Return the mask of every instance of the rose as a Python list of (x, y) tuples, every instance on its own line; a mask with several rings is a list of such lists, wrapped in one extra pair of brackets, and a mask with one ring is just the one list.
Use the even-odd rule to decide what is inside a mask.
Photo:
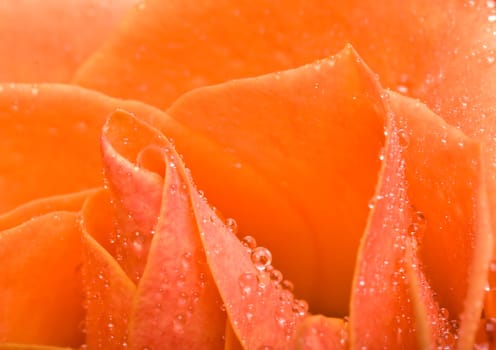
[[(348, 159), (339, 154), (319, 154), (318, 158), (308, 156), (316, 153), (311, 151), (328, 152), (329, 140), (318, 132), (333, 131), (338, 134), (333, 139), (339, 146), (350, 145), (358, 150), (369, 149), (372, 155), (378, 153), (382, 140), (381, 129), (385, 118), (388, 133), (385, 140), (386, 148), (377, 193), (378, 199), (368, 221), (368, 228), (362, 241), (362, 246), (355, 276), (355, 287), (351, 307), (350, 335), (353, 345), (363, 343), (374, 344), (398, 339), (406, 343), (416, 341), (417, 337), (397, 336), (396, 328), (390, 327), (389, 318), (377, 318), (377, 311), (386, 308), (399, 317), (394, 319), (402, 333), (415, 328), (421, 342), (450, 342), (453, 331), (445, 325), (447, 319), (462, 320), (459, 331), (455, 332), (462, 347), (472, 342), (475, 327), (479, 317), (484, 276), (490, 255), (487, 248), (488, 232), (484, 183), (481, 179), (477, 144), (441, 122), (426, 109), (394, 94), (380, 98), (384, 92), (362, 66), (355, 67), (350, 62), (356, 59), (349, 49), (336, 58), (339, 69), (333, 69), (330, 75), (342, 74), (342, 79), (327, 81), (323, 72), (313, 76), (307, 72), (311, 69), (322, 69), (326, 62), (283, 74), (283, 84), (274, 83), (280, 76), (265, 77), (254, 82), (249, 80), (204, 90), (189, 94), (173, 105), (168, 112), (188, 129), (169, 120), (163, 126), (165, 117), (155, 120), (156, 126), (174, 138), (179, 150), (191, 164), (194, 176), (200, 180), (209, 197), (227, 213), (237, 218), (241, 228), (248, 228), (253, 232), (266, 232), (259, 239), (271, 247), (277, 264), (285, 265), (283, 269), (295, 281), (297, 286), (317, 310), (342, 313), (346, 301), (356, 248), (367, 213), (365, 204), (373, 192), (374, 176), (380, 164), (374, 156), (355, 153)], [(472, 30), (463, 32), (466, 38), (459, 37), (441, 43), (438, 37), (441, 32), (430, 28), (450, 23), (450, 16), (469, 21), (478, 16), (490, 20), (491, 9), (468, 4), (463, 8), (453, 5), (452, 10), (440, 15), (435, 5), (407, 4), (402, 16), (391, 18), (395, 28), (402, 28), (409, 40), (417, 44), (407, 48), (415, 53), (424, 48), (420, 43), (433, 42), (426, 59), (418, 61), (419, 54), (405, 55), (403, 46), (386, 35), (389, 28), (384, 24), (383, 40), (370, 40), (365, 33), (355, 38), (352, 33), (361, 29), (355, 26), (350, 33), (345, 30), (334, 31), (351, 39), (359, 50), (380, 74), (386, 86), (394, 87), (420, 97), (450, 120), (463, 126), (467, 133), (474, 135), (473, 126), (485, 125), (485, 121), (475, 116), (481, 110), (489, 113), (490, 99), (484, 109), (484, 91), (457, 91), (467, 86), (474, 87), (490, 82), (490, 75), (482, 76), (486, 66), (480, 68), (481, 63), (490, 64), (492, 47), (482, 42), (492, 22), (483, 21), (481, 26), (463, 26)], [(158, 35), (146, 35), (140, 41), (130, 36), (128, 28), (132, 28), (134, 36), (143, 21), (143, 28), (155, 28), (150, 13), (158, 10), (153, 2), (137, 8), (143, 12), (128, 20), (121, 30), (124, 38), (111, 42), (78, 73), (77, 81), (125, 97), (137, 97), (165, 108), (177, 95), (195, 85), (215, 82), (231, 78), (284, 68), (305, 63), (331, 53), (323, 38), (330, 33), (320, 27), (308, 37), (319, 38), (312, 50), (312, 40), (308, 41), (309, 48), (286, 56), (280, 52), (268, 51), (268, 58), (258, 55), (259, 63), (251, 61), (249, 53), (245, 57), (249, 71), (239, 74), (240, 58), (228, 57), (225, 74), (219, 68), (210, 78), (205, 68), (186, 61), (187, 57), (181, 47), (171, 45), (182, 41), (163, 41), (172, 47), (172, 58), (179, 57), (178, 67), (185, 66), (193, 71), (187, 79), (177, 78), (177, 72), (186, 75), (182, 69), (172, 69), (166, 72), (170, 86), (160, 83), (161, 93), (158, 93), (156, 77), (150, 78), (150, 73), (160, 71), (151, 64), (164, 61), (153, 59), (153, 53), (147, 52), (147, 45), (158, 49), (148, 41)], [(227, 105), (225, 96), (252, 96), (262, 106), (289, 114), (284, 108), (275, 109), (288, 92), (294, 92), (286, 105), (288, 109), (299, 107), (297, 117), (275, 122), (274, 126), (284, 131), (282, 139), (274, 141), (272, 134), (266, 132), (256, 137), (259, 147), (254, 154), (247, 140), (252, 134), (240, 130), (261, 130), (260, 125), (254, 124), (252, 118), (242, 117), (241, 112), (264, 116), (259, 107), (252, 112), (253, 104), (242, 100)], [(325, 129), (303, 123), (305, 113), (313, 112), (307, 120), (318, 121), (317, 115), (333, 109), (327, 105), (324, 111), (319, 97), (325, 101), (346, 101), (336, 111), (349, 116), (370, 115), (371, 130), (360, 130), (365, 144), (353, 143), (357, 138), (356, 126), (330, 125)], [(225, 184), (211, 177), (212, 167), (229, 179), (240, 203), (247, 203), (246, 207), (232, 209), (232, 198), (225, 195)], [(327, 199), (337, 192), (356, 208), (350, 215), (355, 220), (345, 220), (339, 212), (339, 202), (327, 203)], [(319, 171), (344, 183), (343, 173), (353, 179), (352, 183), (365, 187), (352, 199), (355, 190), (351, 186), (329, 185), (320, 177), (315, 175)], [(353, 24), (360, 23), (361, 13), (367, 8), (367, 18), (379, 21), (383, 8), (368, 8), (366, 3), (358, 9), (351, 11)], [(329, 241), (321, 227), (329, 227), (329, 219), (337, 231), (349, 232), (350, 238), (348, 243)], [(431, 60), (446, 50), (456, 59), (458, 52), (463, 52), (457, 59), (463, 62), (445, 66), (441, 72)], [(313, 92), (298, 105), (300, 91), (295, 87), (296, 83), (329, 83), (328, 89), (304, 89)], [(279, 31), (272, 30), (262, 15), (259, 22), (246, 21), (264, 37), (267, 33), (278, 33), (276, 45), (284, 41)], [(335, 328), (337, 323), (324, 321), (315, 325), (310, 318), (301, 328), (299, 341), (311, 342), (312, 338), (303, 335), (313, 327)], [(407, 231), (411, 221), (413, 231), (423, 229), (423, 215), (427, 218), (424, 236), (417, 239), (423, 244), (417, 253), (416, 240), (396, 233)], [(336, 268), (325, 255), (332, 247), (342, 247), (344, 243), (350, 245), (347, 249), (338, 248), (346, 262)], [(386, 56), (374, 54), (368, 42), (386, 46), (381, 52), (397, 52), (390, 55), (398, 60), (392, 70), (385, 63)], [(437, 251), (440, 244), (449, 246), (458, 261), (441, 262)], [(370, 163), (362, 178), (354, 171), (353, 156), (361, 156)], [(195, 111), (200, 111), (212, 118), (218, 117), (223, 126), (216, 130), (204, 124)], [(291, 246), (287, 241), (288, 233), (297, 242), (293, 245), (301, 253), (301, 249), (310, 248), (303, 259), (291, 259)], [(457, 117), (457, 108), (461, 110), (468, 100), (474, 113), (468, 123)], [(240, 13), (247, 17), (247, 10), (238, 4), (230, 11), (229, 4), (219, 4), (223, 11), (237, 18)], [(321, 285), (334, 283), (340, 288), (313, 288), (305, 283), (305, 277), (314, 273), (318, 276), (312, 279)], [(314, 19), (321, 11), (321, 6), (304, 8), (299, 16)], [(282, 18), (278, 21), (272, 23), (287, 24), (288, 37), (293, 39), (301, 34), (291, 31), (291, 18)], [(319, 242), (316, 254), (312, 251), (303, 232), (309, 232)], [(215, 35), (219, 30), (214, 26), (211, 31), (198, 31), (208, 37), (208, 47), (214, 47)], [(269, 181), (276, 190), (269, 195), (260, 194), (264, 181), (275, 179), (281, 182)], [(483, 131), (486, 158), (490, 157), (491, 133)], [(303, 148), (293, 147), (294, 139), (303, 131), (309, 141), (302, 142)], [(460, 68), (472, 72), (465, 85), (459, 84)], [(187, 26), (188, 21), (180, 16), (173, 16), (170, 25)], [(297, 160), (292, 163), (280, 155), (289, 147)], [(236, 114), (240, 121), (232, 125), (224, 115), (226, 111)], [(119, 52), (123, 41), (130, 56), (133, 66)], [(144, 71), (123, 74), (122, 67), (148, 68)], [(384, 207), (398, 208), (398, 216), (384, 215)], [(217, 158), (206, 164), (204, 154), (213, 149)], [(434, 170), (426, 166), (426, 160), (440, 162), (444, 165)], [(333, 167), (322, 169), (321, 159), (331, 157)], [(267, 4), (258, 4), (260, 10), (254, 9), (254, 18), (258, 13), (267, 14)], [(424, 319), (434, 320), (443, 327), (428, 327)], [(457, 281), (446, 279), (447, 272), (463, 277)], [(256, 214), (260, 224), (250, 219), (262, 202), (264, 206)], [(201, 12), (184, 14), (185, 19), (201, 17)], [(234, 42), (224, 46), (236, 53), (239, 45)], [(428, 23), (421, 26), (424, 32), (419, 32), (413, 20)], [(287, 12), (280, 15), (299, 13), (290, 9), (293, 4), (285, 4)], [(222, 145), (231, 146), (233, 154), (222, 152)], [(263, 163), (267, 158), (279, 165), (271, 167)], [(318, 191), (303, 191), (310, 182)], [(335, 292), (334, 305), (325, 296)], [(305, 217), (304, 221), (287, 223), (289, 219), (297, 220), (299, 216)], [(166, 8), (157, 12), (163, 15), (175, 9)], [(386, 241), (396, 248), (390, 251), (384, 247)], [(308, 261), (316, 256), (328, 263)], [(264, 47), (259, 41), (254, 41), (250, 47)], [(341, 89), (337, 92), (331, 86), (340, 82)], [(390, 339), (381, 338), (386, 331), (392, 333)], [(239, 41), (240, 33), (232, 36), (245, 46), (246, 40)], [(410, 213), (411, 205), (423, 214)], [(319, 102), (313, 110), (309, 99)], [(396, 117), (388, 117), (387, 111), (395, 111)], [(386, 231), (378, 238), (378, 226)], [(246, 166), (254, 167), (257, 173), (250, 173)], [(371, 303), (379, 297), (383, 298), (378, 305)], [(183, 135), (204, 135), (193, 139)], [(285, 237), (284, 246), (275, 243)], [(211, 143), (212, 138), (220, 143), (221, 147)], [(438, 294), (435, 300), (429, 286)], [(235, 329), (238, 336), (242, 337), (242, 330)], [(230, 17), (226, 14), (224, 23), (229, 23)], [(176, 30), (170, 30), (165, 33), (183, 33)], [(440, 73), (440, 82), (432, 81)], [(326, 99), (326, 90), (334, 92)], [(340, 140), (337, 136), (354, 135)], [(287, 200), (276, 202), (279, 195)], [(372, 31), (374, 35), (380, 36), (381, 31)], [(323, 90), (322, 95), (316, 94), (314, 90)], [(324, 209), (315, 203), (326, 203)], [(298, 208), (296, 213), (287, 203)], [(426, 141), (433, 149), (425, 149)], [(424, 265), (419, 269), (413, 267), (420, 263)], [(406, 285), (400, 283), (403, 279), (410, 282)], [(370, 334), (364, 333), (362, 329), (370, 329)], [(395, 166), (405, 171), (395, 172)], [(323, 340), (333, 341), (331, 335)], [(438, 302), (443, 311), (438, 313)], [(260, 170), (263, 176), (255, 177)], [(338, 15), (342, 9), (334, 9)], [(112, 60), (117, 55), (120, 61)], [(240, 133), (244, 142), (239, 142)], [(436, 88), (439, 83), (444, 89)], [(153, 112), (141, 112), (147, 115)]]

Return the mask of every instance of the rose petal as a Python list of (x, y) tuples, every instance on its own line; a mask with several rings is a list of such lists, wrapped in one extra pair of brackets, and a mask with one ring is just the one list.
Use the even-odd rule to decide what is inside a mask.
[(131, 118), (119, 118), (115, 115), (125, 112), (116, 112), (113, 118), (104, 126), (102, 138), (102, 148), (105, 176), (112, 198), (114, 223), (116, 230), (114, 236), (116, 255), (117, 259), (130, 278), (135, 282), (140, 279), (146, 264), (149, 247), (159, 215), (162, 197), (163, 181), (163, 174), (158, 174), (141, 167), (136, 163), (141, 152), (148, 144), (159, 141), (160, 137), (152, 131), (145, 128), (138, 128), (135, 120)]
[[(224, 331), (225, 316), (220, 309), (220, 299), (215, 285), (212, 280), (191, 214), (191, 210), (187, 195), (182, 188), (186, 186), (176, 167), (183, 167), (181, 160), (161, 133), (137, 120), (121, 110), (113, 114), (108, 121), (104, 129), (104, 156), (108, 171), (117, 174), (120, 166), (131, 167), (121, 172), (119, 176), (110, 173), (109, 186), (115, 189), (123, 206), (117, 210), (129, 209), (124, 211), (142, 235), (149, 234), (140, 240), (139, 249), (144, 251), (146, 265), (142, 276), (140, 275), (137, 293), (134, 300), (132, 317), (129, 328), (129, 345), (134, 348), (155, 348), (164, 346), (174, 348), (218, 348), (223, 344), (222, 335)], [(132, 171), (133, 166), (144, 165), (156, 169), (160, 162), (164, 165), (157, 168), (164, 170), (160, 175), (143, 168)], [(118, 239), (124, 239), (127, 223), (117, 223), (123, 235)], [(137, 242), (129, 241), (134, 250), (129, 252), (127, 260), (131, 254), (137, 255)], [(120, 144), (121, 136), (126, 134), (126, 144)], [(133, 190), (129, 190), (129, 185), (134, 182)], [(138, 162), (133, 165), (130, 161)]]
[(67, 346), (79, 346), (83, 341), (83, 334), (79, 324), (83, 316), (82, 300), (83, 300), (80, 269), (81, 263), (81, 235), (77, 222), (76, 213), (57, 211), (37, 217), (19, 226), (0, 232), (0, 261), (2, 261), (2, 274), (0, 274), (0, 341), (45, 344)]
[[(369, 1), (352, 2), (287, 0), (283, 3), (266, 0), (238, 1), (172, 1), (148, 0), (135, 8), (134, 12), (118, 29), (116, 35), (83, 65), (76, 75), (75, 83), (103, 91), (114, 96), (137, 99), (165, 108), (183, 93), (197, 87), (296, 67), (338, 52), (346, 43), (352, 43), (388, 86), (412, 89), (422, 84), (428, 75), (436, 76), (446, 56), (439, 45), (447, 35), (457, 35), (463, 26), (453, 26), (453, 12), (463, 18), (465, 8), (456, 1), (437, 3), (415, 0), (398, 3)], [(473, 28), (474, 23), (467, 20)]]
[(37, 86), (18, 84), (0, 85), (0, 151), (2, 155), (0, 159), (0, 213), (34, 199), (80, 191), (101, 185), (102, 181), (101, 169), (102, 165), (99, 147), (100, 131), (106, 117), (118, 107), (124, 107), (138, 114), (146, 120), (158, 120), (175, 136), (175, 130), (182, 131), (166, 115), (151, 107), (135, 102), (118, 100), (87, 90), (71, 86), (50, 84)]
[(348, 349), (348, 327), (347, 322), (341, 319), (327, 318), (320, 315), (315, 316), (307, 317), (300, 326), (298, 330), (296, 348), (298, 350), (315, 350), (338, 349)]
[[(454, 320), (462, 323), (458, 336), (460, 345), (471, 347), (481, 310), (486, 267), (490, 256), (487, 204), (484, 200), (485, 190), (480, 161), (480, 145), (448, 125), (418, 102), (393, 94), (386, 101), (397, 116), (390, 121), (383, 172), (374, 202), (375, 208), (369, 220), (369, 226), (362, 244), (352, 303), (351, 323), (352, 327), (352, 345), (358, 348), (363, 345), (379, 347), (417, 347), (454, 346), (454, 331), (448, 323)], [(445, 264), (439, 264), (439, 246), (454, 255), (444, 257)], [(397, 323), (397, 328), (391, 326), (391, 318)], [(447, 274), (457, 277), (455, 282)]]
[(5, 53), (0, 56), (0, 81), (32, 82), (39, 81), (64, 82), (69, 80), (79, 64), (103, 43), (122, 16), (135, 0), (124, 0), (105, 2), (93, 0), (46, 0), (42, 1), (34, 0), (20, 0), (18, 1), (5, 1), (0, 4), (0, 52)]
[[(270, 247), (279, 267), (296, 286), (296, 293), (308, 301), (315, 310), (331, 315), (346, 315), (352, 276), (359, 240), (365, 226), (368, 209), (367, 204), (373, 193), (380, 164), (379, 155), (383, 140), (383, 112), (377, 82), (352, 49), (348, 47), (334, 57), (292, 70), (251, 79), (246, 79), (201, 89), (188, 93), (176, 102), (168, 112), (174, 118), (214, 142), (217, 147), (210, 151), (194, 138), (182, 138), (175, 141), (202, 187), (215, 205), (228, 216), (235, 217), (241, 230), (251, 233), (265, 246)], [(286, 201), (286, 207), (273, 208), (274, 200)], [(265, 179), (271, 191), (259, 185), (259, 178)], [(212, 167), (214, 163), (216, 176), (212, 179)], [(233, 197), (239, 200), (232, 206)]]
[[(391, 93), (391, 106), (394, 112), (407, 118), (402, 127), (410, 132), (408, 150), (406, 154), (406, 176), (409, 183), (408, 192), (411, 204), (423, 213), (426, 224), (420, 250), (421, 258), (425, 266), (425, 271), (441, 305), (447, 308), (451, 314), (450, 318), (460, 321), (459, 344), (460, 348), (471, 347), (481, 312), (482, 297), (487, 277), (487, 268), (491, 255), (491, 233), (485, 162), (482, 148), (479, 142), (465, 136), (455, 128), (448, 126), (420, 103)], [(439, 263), (439, 246), (451, 253), (443, 257), (443, 263)], [(448, 276), (458, 276), (453, 279)], [(441, 206), (443, 211), (438, 211)]]
[[(127, 345), (127, 330), (133, 297), (137, 288), (121, 268), (117, 262), (91, 235), (95, 234), (103, 240), (101, 235), (111, 236), (107, 229), (112, 228), (110, 216), (104, 217), (99, 216), (101, 212), (109, 212), (108, 203), (108, 193), (98, 192), (88, 200), (82, 210), (83, 244), (83, 281), (85, 293), (85, 300), (86, 316), (84, 325), (86, 333), (86, 343), (89, 349), (103, 348), (108, 349), (121, 349)], [(96, 223), (95, 216), (101, 219)]]
[(50, 197), (32, 201), (20, 206), (9, 212), (0, 215), (0, 231), (8, 229), (21, 224), (29, 219), (55, 211), (78, 211), (82, 206), (87, 197), (94, 193), (96, 190), (88, 190), (80, 192), (64, 195)]

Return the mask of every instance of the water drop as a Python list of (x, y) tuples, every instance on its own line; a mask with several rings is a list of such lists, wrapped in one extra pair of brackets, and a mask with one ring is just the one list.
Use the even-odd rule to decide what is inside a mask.
[(298, 299), (294, 300), (293, 308), (292, 308), (294, 313), (295, 313), (299, 316), (305, 316), (308, 310), (308, 304), (305, 300), (301, 300)]
[(241, 292), (243, 296), (248, 296), (253, 292), (254, 292), (257, 287), (258, 283), (256, 275), (252, 273), (243, 273), (239, 278), (239, 285)]
[(266, 267), (270, 265), (272, 261), (272, 256), (270, 252), (267, 248), (262, 247), (258, 247), (254, 249), (253, 250), (251, 256), (252, 263), (253, 263), (255, 268), (260, 271), (264, 271)]
[(188, 297), (187, 293), (183, 292), (181, 292), (178, 298), (177, 303), (179, 307), (184, 307), (186, 306), (188, 301)]
[(143, 253), (144, 249), (144, 244), (145, 240), (143, 235), (139, 232), (135, 232), (135, 236), (132, 242), (132, 247), (135, 254), (139, 257), (141, 257)]
[(283, 279), (283, 275), (280, 271), (276, 269), (272, 269), (271, 271), (270, 269), (269, 275), (270, 279), (276, 283), (280, 283)]
[(284, 280), (281, 282), (281, 286), (284, 287), (282, 288), (291, 292), (294, 290), (294, 286), (292, 282), (288, 280)]
[(410, 137), (406, 131), (402, 129), (399, 129), (398, 132), (399, 142), (400, 146), (404, 147), (408, 146), (408, 145), (410, 141)]
[(232, 218), (227, 218), (225, 221), (225, 225), (226, 225), (229, 231), (235, 235), (236, 235), (238, 230), (238, 226), (236, 220)]
[(257, 243), (255, 239), (255, 238), (249, 235), (246, 236), (245, 236), (241, 239), (241, 243), (250, 250), (256, 249)]
[(181, 334), (184, 333), (184, 326), (186, 322), (186, 316), (183, 314), (179, 314), (177, 315), (176, 315), (173, 321), (173, 328), (174, 332)]
[(409, 88), (405, 85), (400, 84), (396, 86), (396, 90), (401, 93), (403, 94), (407, 94), (409, 90)]
[(492, 14), (487, 17), (487, 18), (490, 23), (492, 23), (496, 22), (496, 14)]

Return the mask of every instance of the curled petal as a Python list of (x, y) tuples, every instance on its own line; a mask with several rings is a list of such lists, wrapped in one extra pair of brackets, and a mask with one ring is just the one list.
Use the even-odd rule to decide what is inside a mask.
[[(166, 138), (157, 130), (139, 121), (124, 111), (118, 111), (111, 116), (104, 129), (104, 156), (112, 145), (113, 154), (105, 158), (107, 169), (112, 172), (131, 162), (143, 168), (123, 172), (118, 176), (109, 175), (109, 185), (119, 196), (121, 205), (118, 209), (129, 215), (142, 236), (139, 242), (136, 237), (129, 241), (130, 249), (128, 255), (141, 253), (142, 248), (146, 250), (144, 270), (137, 280), (138, 286), (132, 305), (133, 309), (129, 325), (129, 346), (136, 348), (158, 348), (164, 346), (174, 348), (218, 348), (222, 343), (225, 321), (225, 315), (220, 308), (221, 302), (215, 285), (212, 280), (191, 212), (191, 206), (188, 196), (187, 185), (182, 162)], [(127, 137), (127, 144), (135, 149), (134, 153), (125, 149), (125, 145), (119, 145), (121, 133)], [(133, 180), (136, 184), (133, 191), (127, 191)], [(118, 222), (117, 226), (126, 230), (126, 223)], [(116, 240), (127, 238), (124, 234)]]

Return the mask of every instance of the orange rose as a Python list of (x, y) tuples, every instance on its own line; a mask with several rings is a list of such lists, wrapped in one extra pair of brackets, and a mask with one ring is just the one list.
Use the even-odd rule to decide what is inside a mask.
[[(491, 273), (495, 220), (490, 214), (496, 203), (492, 82), (495, 57), (496, 2), (408, 2), (344, 4), (328, 1), (148, 1), (135, 4), (116, 29), (112, 27), (129, 4), (124, 1), (105, 7), (89, 1), (67, 2), (54, 0), (43, 6), (33, 2), (13, 3), (0, 9), (6, 37), (0, 75), (0, 124), (1, 178), (0, 223), (0, 340), (4, 349), (31, 348), (20, 344), (116, 349), (210, 348), (215, 349), (450, 348), (469, 349), (475, 346), (493, 347), (496, 277)], [(53, 26), (52, 16), (71, 19)], [(192, 176), (208, 198), (194, 186)]]

